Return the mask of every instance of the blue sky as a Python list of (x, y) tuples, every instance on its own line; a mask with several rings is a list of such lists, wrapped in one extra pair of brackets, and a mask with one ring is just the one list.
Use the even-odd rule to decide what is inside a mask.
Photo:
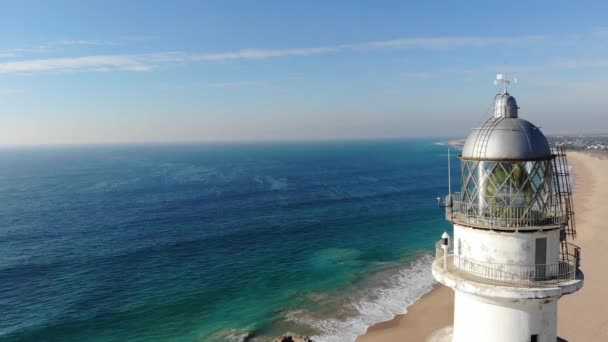
[(464, 135), (484, 119), (497, 88), (491, 84), (497, 72), (513, 73), (520, 82), (510, 88), (521, 106), (520, 115), (543, 128), (546, 133), (608, 133), (608, 118), (604, 98), (608, 83), (608, 2), (494, 2), (312, 1), (105, 1), (4, 1), (0, 17), (0, 144), (41, 144), (176, 141), (335, 139)]

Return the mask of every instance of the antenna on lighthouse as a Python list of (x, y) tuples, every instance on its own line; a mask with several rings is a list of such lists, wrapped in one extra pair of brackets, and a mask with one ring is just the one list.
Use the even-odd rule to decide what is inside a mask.
[(448, 193), (450, 200), (451, 198), (451, 165), (450, 148), (448, 148)]
[(510, 79), (506, 73), (500, 73), (496, 75), (496, 79), (494, 81), (494, 85), (502, 84), (503, 86), (503, 93), (508, 93), (508, 86), (510, 83), (514, 83), (514, 84), (518, 83), (518, 79), (514, 77), (515, 78)]

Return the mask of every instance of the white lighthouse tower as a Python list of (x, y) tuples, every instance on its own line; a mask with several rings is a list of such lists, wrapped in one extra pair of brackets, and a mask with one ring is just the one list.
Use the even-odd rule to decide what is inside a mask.
[(437, 255), (432, 267), (433, 275), (437, 281), (455, 290), (454, 322), (452, 342), (557, 342), (557, 302), (560, 297), (578, 291), (583, 286), (583, 275), (580, 269), (580, 249), (567, 241), (575, 236), (569, 175), (564, 150), (557, 148), (552, 150), (540, 129), (531, 123), (518, 117), (518, 107), (515, 98), (507, 92), (508, 80), (501, 74), (497, 79), (505, 84), (504, 91), (495, 96), (494, 115), (467, 137), (461, 156), (462, 191), (458, 193), (452, 193), (445, 197), (446, 218), (453, 223), (453, 238), (445, 234), (437, 244)]

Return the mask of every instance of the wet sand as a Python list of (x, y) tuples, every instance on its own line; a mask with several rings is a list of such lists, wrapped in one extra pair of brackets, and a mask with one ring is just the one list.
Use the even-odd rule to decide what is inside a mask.
[[(585, 276), (585, 283), (582, 290), (560, 299), (558, 310), (558, 335), (569, 342), (584, 341), (608, 341), (608, 223), (602, 214), (608, 214), (608, 159), (601, 158), (580, 153), (568, 152), (568, 159), (575, 175), (575, 191), (574, 198), (577, 229), (577, 238), (572, 242), (582, 248), (581, 266)], [(357, 342), (426, 341), (434, 332), (452, 325), (453, 319), (453, 291), (443, 286), (438, 286), (407, 309), (407, 313), (395, 316), (392, 320), (376, 324), (368, 328), (367, 332), (358, 338)]]
[(453, 312), (454, 296), (452, 290), (444, 286), (439, 285), (411, 306), (407, 308), (408, 312), (405, 314), (398, 315), (393, 319), (389, 321), (376, 324), (370, 327), (364, 335), (358, 337), (357, 342), (410, 341), (425, 341), (427, 337), (440, 328), (451, 325), (453, 318)]

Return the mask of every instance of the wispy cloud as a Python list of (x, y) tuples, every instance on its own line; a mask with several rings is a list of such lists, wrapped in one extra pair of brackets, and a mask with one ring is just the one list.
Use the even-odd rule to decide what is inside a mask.
[(299, 56), (308, 56), (312, 55), (336, 53), (341, 51), (350, 50), (354, 51), (361, 50), (370, 50), (392, 48), (444, 49), (461, 47), (484, 46), (503, 44), (525, 44), (539, 41), (546, 38), (542, 36), (524, 36), (520, 37), (442, 37), (420, 38), (409, 38), (377, 41), (321, 47), (278, 49), (247, 49), (234, 52), (219, 53), (197, 54), (189, 56), (191, 60), (206, 61), (222, 61), (240, 59), (260, 59), (280, 57)]
[(75, 40), (65, 39), (67, 40), (62, 40), (48, 43), (48, 45), (68, 45), (66, 46), (73, 45), (101, 45), (102, 43), (96, 40), (85, 40), (79, 39), (81, 40)]
[(0, 58), (34, 55), (42, 55), (50, 53), (56, 53), (68, 50), (82, 47), (101, 46), (114, 46), (121, 45), (117, 42), (104, 41), (87, 39), (61, 39), (57, 40), (51, 40), (32, 44), (28, 44), (18, 47), (10, 48), (0, 52)]
[(196, 61), (222, 61), (242, 59), (262, 59), (279, 57), (298, 56), (306, 56), (338, 52), (341, 49), (338, 47), (315, 47), (311, 48), (303, 48), (281, 49), (247, 49), (234, 52), (199, 54), (191, 55), (189, 59)]
[(253, 86), (256, 87), (264, 85), (268, 85), (268, 82), (263, 80), (245, 80), (241, 81), (221, 82), (206, 83), (202, 85), (205, 87), (214, 88), (232, 88), (249, 87)]
[[(333, 54), (348, 51), (363, 51), (396, 48), (423, 49), (447, 49), (467, 47), (480, 47), (510, 44), (528, 44), (547, 39), (543, 36), (519, 36), (515, 37), (432, 37), (395, 39), (329, 46), (279, 49), (246, 49), (228, 52), (206, 53), (170, 52), (147, 54), (126, 54), (100, 55), (22, 60), (16, 60), (0, 62), (0, 73), (74, 72), (95, 71), (147, 71), (170, 64), (181, 64), (204, 61), (211, 62), (216, 62), (242, 60), (256, 60), (285, 57), (298, 57)], [(92, 40), (63, 40), (39, 46), (44, 46), (97, 45), (102, 43)]]
[(150, 70), (152, 66), (134, 56), (122, 55), (106, 55), (104, 56), (91, 56), (68, 58), (56, 58), (5, 62), (0, 64), (0, 73), (26, 73), (49, 72), (91, 71), (96, 71), (100, 72), (117, 70), (138, 71), (145, 71)]
[[(132, 55), (126, 54), (55, 58), (12, 61), (0, 63), (0, 73), (72, 72), (79, 71), (111, 71), (115, 70), (134, 71), (147, 71), (166, 64), (176, 64), (203, 61), (214, 62), (240, 60), (254, 60), (284, 57), (298, 57), (336, 53), (346, 51), (373, 50), (391, 48), (425, 48), (429, 49), (462, 47), (471, 46), (485, 46), (499, 44), (523, 44), (544, 39), (539, 36), (524, 36), (520, 37), (451, 37), (409, 38), (337, 45), (333, 46), (279, 49), (246, 49), (229, 52), (209, 53), (190, 53), (178, 52)], [(45, 45), (50, 46), (59, 44), (66, 45), (95, 45), (100, 43), (96, 41), (80, 40), (65, 40)]]
[(477, 37), (473, 36), (455, 37), (437, 37), (415, 38), (409, 38), (388, 40), (346, 45), (341, 46), (345, 48), (356, 49), (364, 49), (387, 48), (393, 47), (406, 48), (441, 49), (464, 47), (481, 47), (502, 44), (515, 45), (532, 43), (541, 41), (546, 39), (546, 36), (534, 35), (528, 36), (506, 37)]

